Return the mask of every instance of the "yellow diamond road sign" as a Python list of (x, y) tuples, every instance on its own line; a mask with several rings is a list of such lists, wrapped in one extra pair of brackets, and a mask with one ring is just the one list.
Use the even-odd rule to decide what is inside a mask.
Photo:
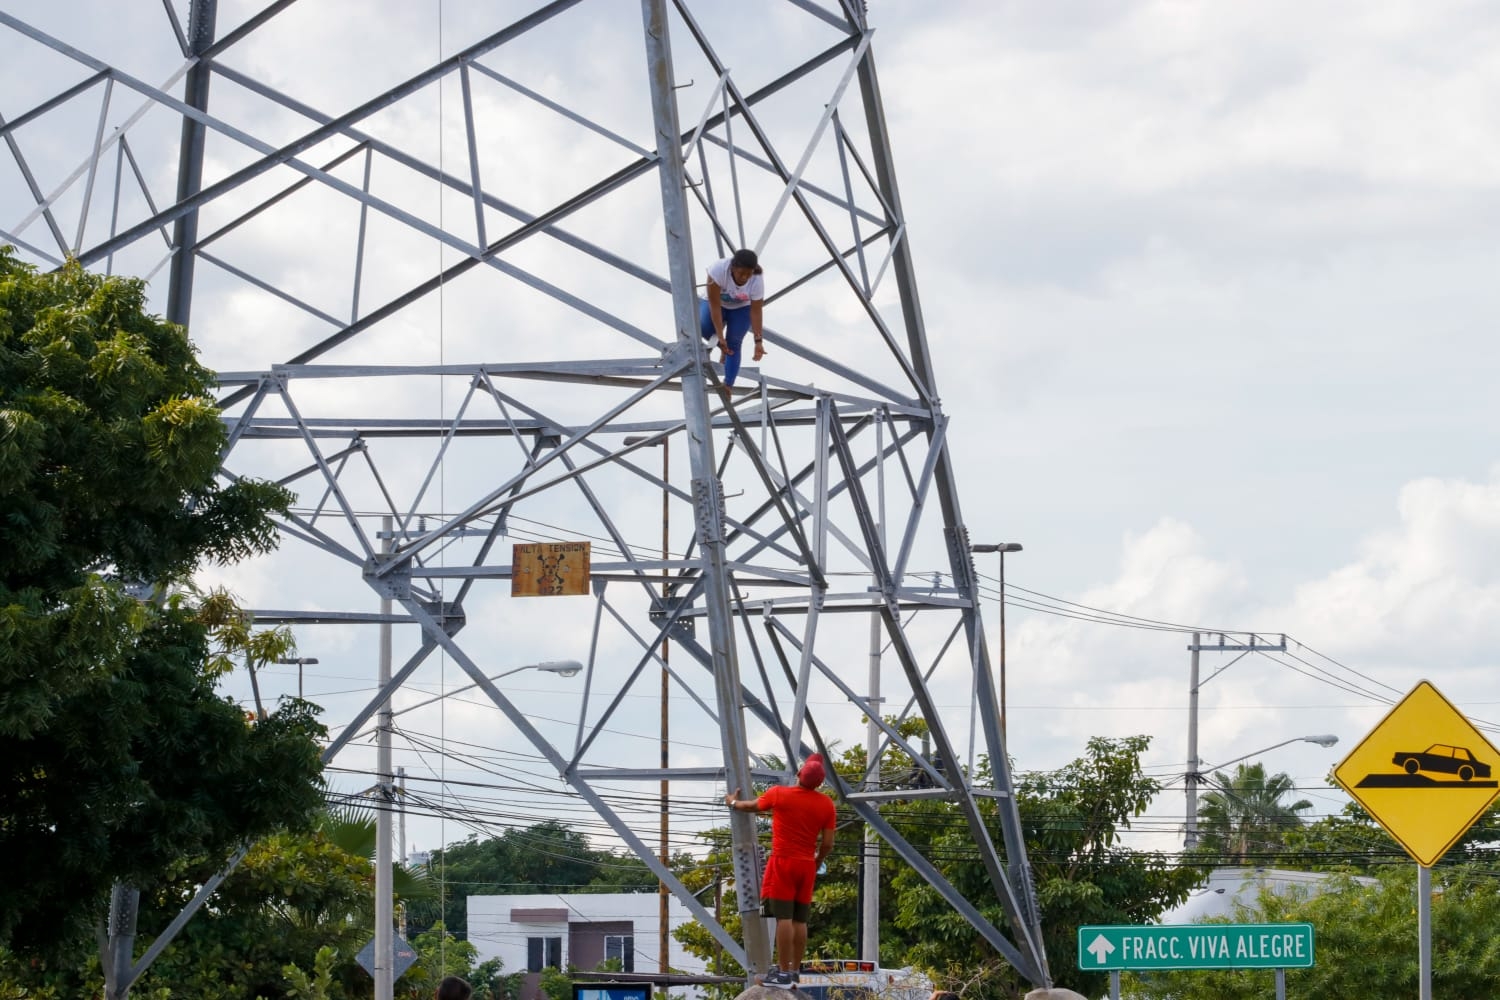
[(1436, 688), (1424, 680), (1405, 696), (1334, 770), (1336, 781), (1378, 821), (1420, 865), (1430, 867), (1446, 853), (1500, 795), (1500, 754)]

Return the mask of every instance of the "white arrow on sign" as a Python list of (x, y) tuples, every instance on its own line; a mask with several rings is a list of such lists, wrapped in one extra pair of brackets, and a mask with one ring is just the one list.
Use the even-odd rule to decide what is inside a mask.
[(1115, 946), (1101, 933), (1093, 941), (1086, 950), (1093, 954), (1097, 963), (1103, 964), (1111, 953), (1115, 950)]

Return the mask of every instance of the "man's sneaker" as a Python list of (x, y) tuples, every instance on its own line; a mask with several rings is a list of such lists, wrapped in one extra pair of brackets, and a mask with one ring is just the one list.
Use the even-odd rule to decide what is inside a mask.
[(774, 989), (791, 990), (796, 988), (796, 980), (792, 973), (777, 969), (766, 974), (763, 978), (762, 985)]

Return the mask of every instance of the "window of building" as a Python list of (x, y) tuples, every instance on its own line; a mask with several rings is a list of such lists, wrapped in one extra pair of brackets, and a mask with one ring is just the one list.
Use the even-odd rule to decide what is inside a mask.
[(545, 968), (562, 968), (562, 937), (529, 937), (528, 942), (528, 972), (538, 972)]
[(604, 939), (604, 956), (606, 961), (613, 959), (619, 959), (622, 963), (619, 971), (628, 972), (634, 972), (633, 962), (634, 956), (633, 935), (606, 935)]

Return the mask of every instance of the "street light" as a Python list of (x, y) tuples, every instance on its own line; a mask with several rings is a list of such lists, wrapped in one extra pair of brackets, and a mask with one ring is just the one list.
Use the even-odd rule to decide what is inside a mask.
[[(582, 663), (572, 660), (546, 661), (514, 668), (491, 676), (487, 679), (492, 682), (514, 674), (529, 670), (552, 673), (564, 678), (576, 676), (582, 669)], [(479, 686), (479, 682), (472, 682), (440, 695), (390, 713), (393, 716), (406, 713), (467, 690)]]
[(1003, 745), (1008, 746), (1007, 730), (1006, 679), (1005, 580), (1005, 553), (1023, 551), (1021, 543), (1010, 543), (980, 544), (970, 545), (971, 553), (999, 553), (999, 665), (1000, 711), (1000, 725)]
[(1196, 761), (1192, 762), (1186, 776), (1187, 782), (1187, 810), (1184, 845), (1187, 850), (1197, 846), (1198, 837), (1197, 824), (1197, 790), (1199, 776), (1205, 771), (1214, 771), (1296, 742), (1306, 742), (1313, 743), (1325, 748), (1330, 748), (1338, 743), (1338, 737), (1333, 734), (1317, 734), (1291, 738), (1212, 766), (1199, 769)]
[(298, 669), (298, 698), (303, 700), (303, 666), (308, 665), (316, 665), (320, 661), (315, 657), (299, 657), (295, 658), (281, 658), (274, 660), (277, 665), (296, 665)]
[[(659, 853), (663, 868), (669, 864), (669, 781), (665, 775), (669, 762), (669, 702), (668, 639), (664, 632), (661, 645), (662, 667), (660, 681), (660, 766), (663, 772), (659, 792)], [(630, 435), (623, 442), (627, 447), (639, 445), (662, 446), (662, 607), (665, 616), (670, 590), (670, 577), (665, 564), (670, 557), (670, 539), (669, 436)], [(669, 966), (669, 892), (665, 882), (659, 879), (659, 969), (664, 973)]]
[[(577, 675), (583, 668), (581, 663), (573, 660), (547, 661), (526, 665), (491, 675), (487, 679), (492, 682), (514, 674), (529, 670), (534, 670), (556, 674), (561, 677), (572, 677)], [(479, 682), (472, 682), (442, 694), (387, 714), (392, 717), (410, 712), (479, 686)], [(356, 739), (375, 730), (367, 728), (350, 739)]]

